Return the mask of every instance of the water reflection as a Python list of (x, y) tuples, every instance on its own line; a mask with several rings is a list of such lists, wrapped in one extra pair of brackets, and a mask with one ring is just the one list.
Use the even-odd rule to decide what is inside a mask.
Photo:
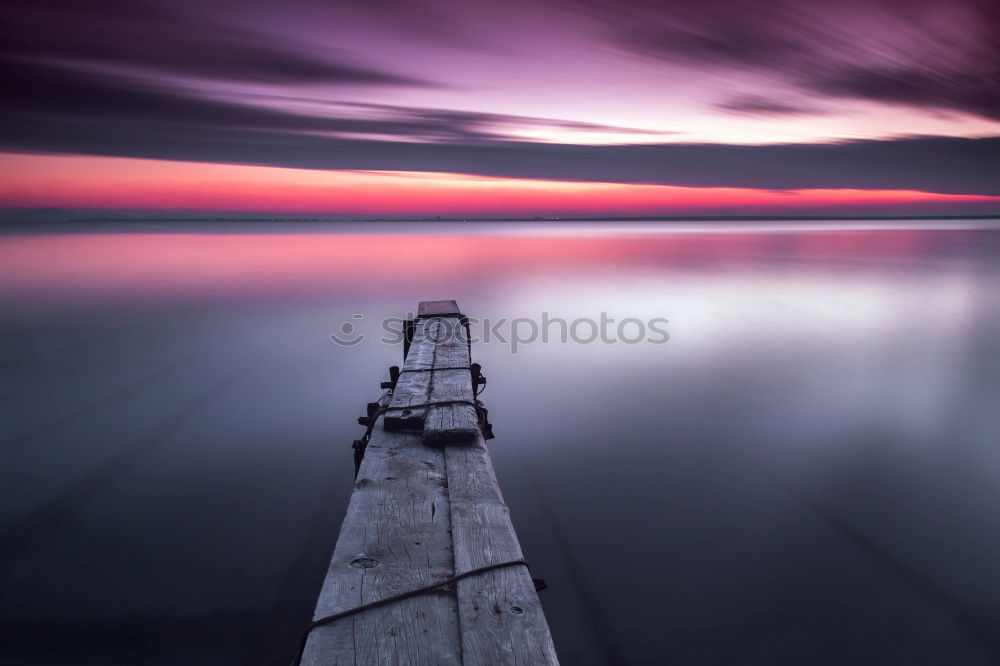
[[(70, 663), (115, 663), (153, 650), (164, 663), (280, 663), (295, 644), (295, 631), (308, 617), (349, 493), (354, 420), (401, 351), (376, 343), (380, 317), (399, 315), (423, 298), (456, 297), (469, 314), (494, 317), (667, 317), (671, 339), (666, 345), (535, 344), (517, 350), (496, 340), (475, 350), (491, 381), (485, 397), (498, 435), (490, 447), (526, 553), (552, 587), (542, 597), (564, 663), (993, 663), (997, 658), (1000, 544), (997, 435), (1000, 380), (997, 231), (910, 228), (837, 231), (583, 227), (473, 227), (333, 228), (294, 234), (256, 226), (212, 231), (0, 236), (0, 295), (5, 301), (2, 387), (4, 479), (0, 487), (0, 616), (15, 639), (11, 663), (38, 657)], [(358, 312), (368, 341), (350, 349), (336, 347), (326, 336)]]

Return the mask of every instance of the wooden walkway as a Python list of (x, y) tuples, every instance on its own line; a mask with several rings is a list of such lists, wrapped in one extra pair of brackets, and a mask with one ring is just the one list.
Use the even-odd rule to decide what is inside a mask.
[(549, 630), (528, 569), (519, 562), (523, 557), (478, 424), (472, 381), (470, 352), (460, 311), (454, 301), (421, 302), (404, 366), (392, 394), (385, 397), (359, 470), (349, 507), (314, 614), (314, 621), (485, 567), (495, 567), (437, 589), (349, 615), (310, 630), (300, 661), (310, 666), (338, 664), (525, 665), (558, 663)]

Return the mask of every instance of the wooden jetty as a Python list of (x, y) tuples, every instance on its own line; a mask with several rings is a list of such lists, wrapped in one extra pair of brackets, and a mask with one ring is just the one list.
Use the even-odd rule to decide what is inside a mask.
[(306, 666), (418, 664), (439, 665), (558, 664), (553, 643), (536, 591), (502, 497), (483, 436), (483, 413), (476, 401), (476, 387), (481, 381), (477, 365), (471, 363), (467, 323), (454, 301), (421, 302), (416, 319), (409, 323), (403, 370), (394, 370), (381, 400), (369, 406), (366, 438), (355, 443), (358, 466), (353, 494), (299, 659)]

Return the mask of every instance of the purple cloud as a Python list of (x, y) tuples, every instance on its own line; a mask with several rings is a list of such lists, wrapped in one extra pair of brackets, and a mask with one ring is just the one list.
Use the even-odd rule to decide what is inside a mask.
[(821, 0), (676, 0), (666, 3), (642, 0), (622, 3), (609, 0), (591, 0), (581, 5), (567, 3), (566, 8), (575, 11), (580, 7), (600, 21), (609, 40), (627, 50), (649, 58), (705, 69), (725, 69), (777, 77), (811, 94), (906, 105), (918, 108), (960, 111), (992, 119), (1000, 119), (1000, 5), (993, 0), (865, 0), (849, 3), (832, 3)]

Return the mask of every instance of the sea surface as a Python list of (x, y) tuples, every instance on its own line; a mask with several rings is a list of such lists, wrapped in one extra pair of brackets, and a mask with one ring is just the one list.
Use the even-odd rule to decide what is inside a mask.
[[(910, 222), (285, 224), (265, 222), (6, 226), (0, 232), (0, 656), (2, 664), (287, 664), (310, 616), (352, 487), (352, 440), (362, 434), (356, 420), (402, 354), (400, 344), (378, 340), (421, 300), (454, 298), (477, 322), (474, 355), (490, 381), (483, 395), (497, 435), (488, 446), (532, 572), (549, 583), (541, 598), (563, 664), (997, 664), (1000, 653), (1000, 221), (921, 221)], [(547, 342), (522, 340), (547, 321)], [(607, 336), (587, 341), (604, 316)]]

